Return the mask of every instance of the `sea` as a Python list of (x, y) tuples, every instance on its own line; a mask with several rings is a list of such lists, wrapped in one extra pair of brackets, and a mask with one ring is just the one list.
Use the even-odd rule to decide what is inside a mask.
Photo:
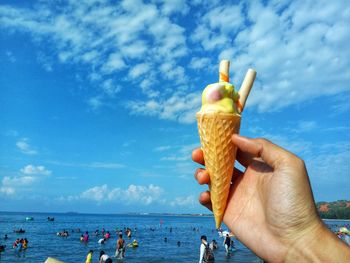
[[(198, 262), (199, 258), (200, 237), (205, 234), (209, 241), (215, 239), (220, 247), (215, 251), (215, 262), (262, 262), (262, 260), (236, 239), (234, 238), (234, 248), (228, 256), (222, 244), (223, 239), (219, 237), (218, 232), (214, 229), (215, 225), (213, 217), (207, 216), (148, 215), (111, 215), (64, 213), (60, 214), (32, 213), (18, 213), (0, 212), (0, 245), (6, 245), (5, 251), (0, 254), (0, 262), (28, 262), (39, 263), (44, 262), (49, 256), (68, 263), (84, 262), (89, 250), (93, 250), (92, 262), (99, 262), (99, 254), (102, 249), (109, 257), (114, 257), (117, 238), (116, 230), (123, 230), (129, 227), (132, 231), (132, 236), (129, 240), (124, 234), (123, 236), (127, 243), (131, 243), (135, 239), (139, 242), (139, 247), (126, 249), (125, 257), (122, 261), (112, 258), (114, 262), (153, 262), (157, 263), (174, 262)], [(19, 252), (12, 248), (12, 244), (18, 238), (25, 238), (29, 241), (27, 250)], [(111, 233), (111, 238), (103, 244), (97, 244), (102, 235), (97, 236), (93, 233), (97, 230), (102, 231), (102, 228)], [(340, 226), (348, 225), (350, 221), (326, 221), (327, 225), (333, 230)], [(85, 243), (80, 241), (80, 236), (87, 231), (89, 235), (89, 242)], [(69, 237), (61, 237), (56, 234), (64, 230), (69, 232)], [(22, 228), (26, 233), (17, 233), (13, 231)], [(27, 221), (25, 217), (32, 217), (33, 221)], [(54, 221), (48, 221), (48, 217), (54, 217)], [(5, 233), (9, 239), (4, 240)]]

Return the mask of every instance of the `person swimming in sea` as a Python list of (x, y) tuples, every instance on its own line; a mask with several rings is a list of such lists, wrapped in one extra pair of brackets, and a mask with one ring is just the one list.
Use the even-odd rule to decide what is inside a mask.
[(87, 230), (83, 236), (83, 240), (84, 242), (88, 242), (89, 240), (89, 235)]
[(111, 236), (110, 232), (108, 230), (104, 236), (105, 239), (109, 239)]
[(69, 236), (69, 232), (67, 230), (63, 230), (63, 231), (57, 233), (57, 236), (64, 237), (68, 237)]
[(125, 255), (125, 242), (122, 236), (123, 235), (119, 235), (119, 239), (117, 241), (115, 256), (115, 257), (119, 259), (123, 259)]
[(100, 254), (99, 261), (101, 263), (108, 263), (112, 262), (111, 258), (102, 250), (101, 252), (100, 250)]
[(19, 243), (20, 243), (20, 239), (18, 237), (14, 242), (12, 246), (12, 248), (16, 248)]
[(125, 232), (128, 238), (131, 238), (132, 234), (132, 232), (130, 228), (128, 227)]
[(135, 239), (134, 238), (133, 242), (128, 244), (127, 247), (137, 248), (139, 245), (137, 240)]
[(209, 245), (210, 249), (215, 250), (219, 247), (218, 246), (217, 243), (215, 239), (213, 239), (211, 243)]
[(102, 238), (98, 240), (99, 245), (100, 244), (104, 244), (107, 239), (106, 238)]
[(16, 244), (15, 248), (16, 252), (21, 252), (23, 248), (23, 239), (19, 240), (18, 239), (18, 243), (16, 239)]
[(0, 253), (4, 252), (6, 247), (6, 245), (0, 245)]
[(91, 263), (92, 256), (93, 252), (93, 250), (90, 250), (87, 255), (85, 262), (86, 263)]
[(226, 238), (225, 236), (223, 244), (224, 245), (226, 252), (226, 254), (229, 254), (230, 250), (231, 242), (231, 237), (230, 239), (229, 234), (226, 234)]
[(23, 249), (27, 249), (28, 245), (28, 241), (27, 238), (24, 238), (22, 243), (23, 245)]

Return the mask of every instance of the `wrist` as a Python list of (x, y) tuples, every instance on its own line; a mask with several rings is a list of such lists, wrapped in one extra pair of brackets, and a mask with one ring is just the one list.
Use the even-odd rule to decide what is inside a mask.
[(328, 229), (320, 219), (319, 222), (305, 231), (302, 235), (297, 238), (288, 249), (288, 252), (285, 259), (285, 262), (346, 262), (350, 257), (350, 248)]

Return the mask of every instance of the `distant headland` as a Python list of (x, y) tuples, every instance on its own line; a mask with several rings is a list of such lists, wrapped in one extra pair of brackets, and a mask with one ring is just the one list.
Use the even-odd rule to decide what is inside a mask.
[(337, 200), (339, 201), (329, 202), (318, 202), (316, 205), (321, 218), (326, 219), (350, 219), (350, 201), (348, 200)]

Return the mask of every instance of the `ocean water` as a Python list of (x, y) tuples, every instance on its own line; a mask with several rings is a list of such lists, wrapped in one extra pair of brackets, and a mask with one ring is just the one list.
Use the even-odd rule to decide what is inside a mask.
[[(44, 262), (48, 256), (56, 258), (65, 262), (85, 262), (86, 255), (90, 249), (94, 250), (92, 262), (99, 262), (99, 253), (102, 249), (110, 256), (114, 256), (117, 237), (115, 230), (129, 227), (133, 230), (133, 235), (130, 240), (123, 235), (128, 244), (137, 238), (139, 244), (139, 248), (127, 248), (124, 262), (198, 262), (200, 241), (200, 235), (207, 235), (208, 240), (217, 239), (220, 248), (215, 251), (216, 262), (263, 262), (235, 238), (235, 250), (227, 257), (222, 244), (222, 240), (214, 229), (214, 221), (212, 217), (140, 215), (112, 215), (66, 214), (22, 213), (0, 213), (0, 244), (6, 245), (5, 252), (0, 254), (0, 262), (30, 262), (37, 263)], [(12, 248), (12, 244), (16, 239), (26, 237), (29, 242), (27, 250), (18, 254)], [(102, 230), (102, 227), (113, 235), (105, 244), (101, 245), (97, 241), (102, 237), (93, 235), (96, 229)], [(339, 226), (349, 224), (349, 222), (335, 221), (326, 221), (330, 228), (334, 230)], [(85, 231), (89, 231), (90, 239), (87, 244), (80, 242), (79, 238)], [(71, 235), (66, 238), (57, 236), (56, 233), (64, 229), (68, 230)], [(26, 233), (22, 234), (13, 233), (13, 229), (25, 229)], [(26, 216), (34, 216), (34, 221), (25, 221)], [(55, 217), (55, 222), (48, 221), (46, 217)], [(2, 239), (6, 233), (10, 239), (7, 240)], [(178, 241), (182, 242), (180, 247), (176, 246)], [(75, 231), (80, 227), (81, 233)], [(120, 262), (114, 258), (112, 262)], [(167, 242), (163, 241), (166, 236)]]
[[(236, 248), (230, 256), (226, 256), (222, 244), (222, 240), (214, 229), (214, 221), (212, 217), (176, 216), (130, 215), (106, 215), (72, 214), (16, 213), (0, 213), (0, 244), (6, 245), (5, 252), (1, 253), (0, 262), (31, 262), (35, 263), (44, 262), (48, 256), (56, 258), (65, 262), (85, 262), (86, 255), (90, 249), (94, 250), (92, 262), (98, 262), (99, 253), (102, 249), (110, 256), (114, 256), (117, 236), (114, 230), (128, 227), (133, 230), (137, 228), (130, 240), (123, 236), (128, 244), (137, 238), (139, 244), (139, 248), (127, 248), (124, 262), (198, 262), (200, 241), (200, 235), (207, 235), (208, 240), (216, 239), (219, 244), (219, 248), (215, 253), (216, 262), (262, 262), (253, 253), (238, 241), (234, 239)], [(17, 254), (11, 245), (16, 239), (25, 237), (29, 240), (28, 247), (24, 252)], [(96, 229), (102, 230), (102, 228), (111, 232), (112, 236), (104, 245), (97, 244), (101, 237), (93, 236)], [(80, 242), (79, 238), (85, 231), (89, 231), (90, 241), (86, 244)], [(71, 235), (66, 238), (57, 236), (56, 233), (64, 229), (68, 230)], [(25, 228), (25, 234), (14, 233), (13, 229)], [(26, 216), (34, 216), (34, 221), (25, 221)], [(55, 217), (54, 221), (48, 221), (46, 217)], [(10, 239), (7, 240), (2, 239), (6, 233)], [(81, 233), (75, 231), (80, 227)], [(163, 240), (167, 236), (167, 243)], [(177, 246), (179, 240), (182, 245)], [(114, 258), (112, 262), (119, 262)]]

